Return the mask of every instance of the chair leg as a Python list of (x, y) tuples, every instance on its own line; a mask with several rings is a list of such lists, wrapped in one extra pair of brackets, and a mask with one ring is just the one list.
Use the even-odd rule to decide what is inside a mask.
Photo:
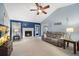
[(67, 42), (63, 41), (63, 47), (65, 50), (65, 43)]
[(67, 42), (67, 47), (69, 47), (69, 42)]
[(76, 43), (74, 43), (74, 54), (76, 54)]
[(79, 51), (79, 42), (77, 42), (77, 51)]

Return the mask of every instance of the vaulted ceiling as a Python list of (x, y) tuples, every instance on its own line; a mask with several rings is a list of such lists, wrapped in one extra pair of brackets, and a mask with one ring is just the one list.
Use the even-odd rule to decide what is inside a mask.
[(40, 23), (44, 20), (49, 16), (50, 16), (51, 12), (52, 13), (59, 8), (64, 7), (70, 5), (72, 4), (70, 3), (41, 3), (42, 6), (49, 5), (50, 5), (50, 8), (46, 9), (47, 14), (40, 13), (42, 14), (39, 15), (38, 16), (36, 11), (30, 11), (30, 9), (36, 9), (36, 5), (33, 3), (6, 3), (4, 4), (9, 17), (9, 19), (17, 20), (26, 21), (32, 22), (36, 22)]

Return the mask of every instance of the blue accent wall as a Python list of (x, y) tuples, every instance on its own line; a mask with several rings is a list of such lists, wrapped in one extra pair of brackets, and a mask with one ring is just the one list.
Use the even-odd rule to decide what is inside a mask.
[[(10, 20), (11, 31), (12, 29), (12, 22), (22, 23), (21, 24), (21, 38), (23, 35), (22, 28), (34, 28), (34, 37), (35, 35), (35, 25), (40, 25), (40, 31), (39, 35), (41, 36), (41, 27), (40, 23), (31, 22), (21, 21), (14, 20)], [(11, 35), (12, 35), (12, 34), (11, 33)]]
[[(35, 35), (35, 25), (40, 25), (40, 23), (28, 22), (23, 22), (25, 21), (21, 22), (22, 24), (22, 28), (34, 28), (34, 37)], [(39, 33), (40, 35), (41, 37), (41, 33)], [(40, 29), (41, 30), (41, 26)], [(41, 32), (42, 31), (40, 31), (40, 32)]]

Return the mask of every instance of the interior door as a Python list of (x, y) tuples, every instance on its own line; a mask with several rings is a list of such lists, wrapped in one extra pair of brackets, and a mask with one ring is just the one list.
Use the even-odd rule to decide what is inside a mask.
[(35, 25), (35, 36), (38, 37), (40, 36), (40, 25)]

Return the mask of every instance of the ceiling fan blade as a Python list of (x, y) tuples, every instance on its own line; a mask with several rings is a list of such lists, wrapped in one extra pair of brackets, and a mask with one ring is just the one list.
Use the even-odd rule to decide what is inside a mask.
[(48, 4), (47, 6), (43, 7), (43, 9), (46, 9), (50, 7)]
[(35, 3), (38, 8), (39, 6), (39, 4), (37, 3)]
[(30, 11), (37, 11), (37, 9), (30, 9)]
[(37, 15), (39, 15), (39, 12), (37, 12)]
[(41, 11), (45, 14), (47, 14), (47, 12), (43, 11)]
[(40, 7), (41, 10), (42, 8), (42, 6), (38, 6)]

